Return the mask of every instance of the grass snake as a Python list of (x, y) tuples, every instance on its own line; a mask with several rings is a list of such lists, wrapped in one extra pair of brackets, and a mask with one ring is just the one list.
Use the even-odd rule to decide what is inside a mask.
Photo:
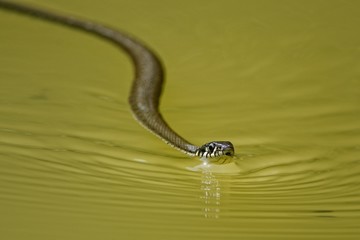
[(132, 112), (135, 118), (140, 124), (169, 144), (179, 150), (191, 156), (197, 156), (204, 159), (220, 158), (234, 155), (234, 148), (232, 143), (228, 141), (215, 141), (207, 143), (200, 147), (195, 146), (177, 134), (165, 121), (159, 111), (159, 100), (161, 95), (164, 78), (163, 69), (161, 62), (154, 52), (130, 35), (107, 26), (91, 21), (82, 19), (68, 15), (64, 15), (36, 7), (20, 3), (0, 0), (0, 7), (6, 9), (16, 11), (58, 23), (88, 32), (111, 42), (126, 51), (131, 58), (135, 67), (135, 76), (130, 93), (129, 100)]

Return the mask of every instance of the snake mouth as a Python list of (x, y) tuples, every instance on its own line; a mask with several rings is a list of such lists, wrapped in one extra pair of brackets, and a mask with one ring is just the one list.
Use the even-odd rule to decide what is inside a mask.
[(233, 156), (224, 155), (220, 155), (222, 156), (208, 158), (204, 157), (201, 157), (200, 160), (206, 165), (211, 164), (218, 165), (227, 164), (233, 162), (234, 160)]

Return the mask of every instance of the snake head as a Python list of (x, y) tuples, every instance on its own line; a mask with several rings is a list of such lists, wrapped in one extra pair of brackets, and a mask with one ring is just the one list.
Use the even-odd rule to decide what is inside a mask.
[(234, 155), (234, 148), (232, 143), (228, 141), (212, 141), (214, 142), (207, 143), (202, 146), (198, 148), (195, 154), (199, 157), (208, 159), (209, 158), (218, 158), (223, 156), (228, 157), (233, 157)]

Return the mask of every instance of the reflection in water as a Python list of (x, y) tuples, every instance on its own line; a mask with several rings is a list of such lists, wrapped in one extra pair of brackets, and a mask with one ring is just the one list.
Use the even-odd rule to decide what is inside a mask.
[[(195, 171), (201, 174), (201, 194), (200, 199), (202, 200), (203, 208), (203, 213), (205, 218), (219, 218), (221, 210), (221, 200), (228, 188), (224, 189), (224, 187), (222, 183), (224, 179), (223, 176), (237, 176), (241, 171), (241, 169), (236, 162), (240, 159), (234, 158), (227, 158), (224, 164), (215, 163), (208, 163), (204, 162), (201, 164), (194, 167), (188, 167), (187, 170)], [(222, 178), (218, 177), (222, 176)]]
[(209, 168), (204, 163), (204, 167), (202, 172), (201, 189), (203, 194), (201, 197), (202, 201), (203, 199), (204, 208), (203, 206), (204, 217), (207, 218), (219, 218), (220, 214), (221, 198), (221, 186), (219, 181)]

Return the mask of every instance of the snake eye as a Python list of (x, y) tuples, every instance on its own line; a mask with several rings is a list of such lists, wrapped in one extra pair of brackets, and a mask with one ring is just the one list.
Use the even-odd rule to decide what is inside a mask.
[(210, 153), (211, 152), (212, 153), (214, 149), (214, 146), (213, 145), (209, 145), (208, 148)]

